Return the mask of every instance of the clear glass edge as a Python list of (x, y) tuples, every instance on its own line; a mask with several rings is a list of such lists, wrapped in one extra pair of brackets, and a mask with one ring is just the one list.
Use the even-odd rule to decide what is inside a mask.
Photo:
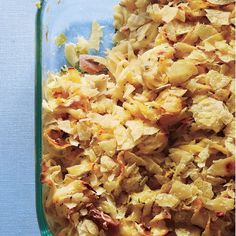
[(35, 190), (36, 210), (38, 223), (41, 235), (44, 236), (51, 236), (53, 235), (50, 231), (47, 223), (43, 207), (43, 196), (42, 194), (43, 190), (42, 185), (40, 181), (41, 166), (42, 154), (42, 28), (43, 28), (42, 24), (42, 20), (44, 9), (45, 11), (46, 0), (41, 0), (41, 8), (38, 9), (36, 15), (36, 42), (35, 51), (36, 55), (35, 66), (35, 186)]

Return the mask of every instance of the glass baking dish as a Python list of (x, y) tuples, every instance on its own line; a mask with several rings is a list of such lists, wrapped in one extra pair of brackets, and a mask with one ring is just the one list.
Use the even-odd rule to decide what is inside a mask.
[(41, 235), (47, 236), (52, 235), (48, 226), (43, 207), (43, 187), (40, 181), (42, 150), (42, 100), (43, 88), (42, 83), (47, 77), (47, 71), (56, 71), (66, 64), (66, 61), (64, 57), (64, 47), (58, 47), (55, 43), (55, 37), (64, 32), (68, 42), (76, 42), (79, 35), (88, 38), (91, 30), (91, 25), (94, 20), (100, 23), (104, 28), (104, 36), (100, 51), (97, 53), (100, 55), (104, 54), (106, 48), (112, 47), (113, 20), (113, 6), (119, 1), (117, 0), (46, 0), (41, 1), (41, 8), (38, 10), (36, 18), (36, 56), (35, 103), (35, 125), (36, 135), (35, 139), (36, 145), (35, 151), (36, 155), (36, 204), (38, 221)]

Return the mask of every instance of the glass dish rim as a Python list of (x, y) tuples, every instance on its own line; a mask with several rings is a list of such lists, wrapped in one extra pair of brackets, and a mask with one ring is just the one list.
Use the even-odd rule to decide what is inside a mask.
[(43, 198), (42, 191), (43, 193), (42, 185), (40, 179), (41, 171), (42, 149), (42, 32), (43, 34), (42, 27), (42, 18), (45, 7), (47, 0), (41, 0), (41, 7), (37, 9), (35, 23), (35, 63), (35, 191), (36, 211), (38, 224), (41, 236), (52, 236), (48, 226), (43, 208)]

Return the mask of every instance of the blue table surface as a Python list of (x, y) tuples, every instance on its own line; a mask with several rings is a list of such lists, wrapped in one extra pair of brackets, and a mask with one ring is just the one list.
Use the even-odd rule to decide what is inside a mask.
[(37, 222), (35, 207), (34, 161), (34, 77), (35, 19), (35, 15), (36, 9), (34, 0), (0, 0), (0, 236), (11, 236), (15, 235), (28, 236), (36, 236), (40, 235)]

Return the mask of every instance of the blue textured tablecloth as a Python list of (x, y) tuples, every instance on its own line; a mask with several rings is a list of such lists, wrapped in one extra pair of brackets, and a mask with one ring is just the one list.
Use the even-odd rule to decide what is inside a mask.
[(40, 235), (37, 222), (35, 210), (34, 161), (34, 50), (35, 42), (34, 38), (35, 26), (35, 1), (29, 0), (0, 0), (0, 236), (36, 236)]

